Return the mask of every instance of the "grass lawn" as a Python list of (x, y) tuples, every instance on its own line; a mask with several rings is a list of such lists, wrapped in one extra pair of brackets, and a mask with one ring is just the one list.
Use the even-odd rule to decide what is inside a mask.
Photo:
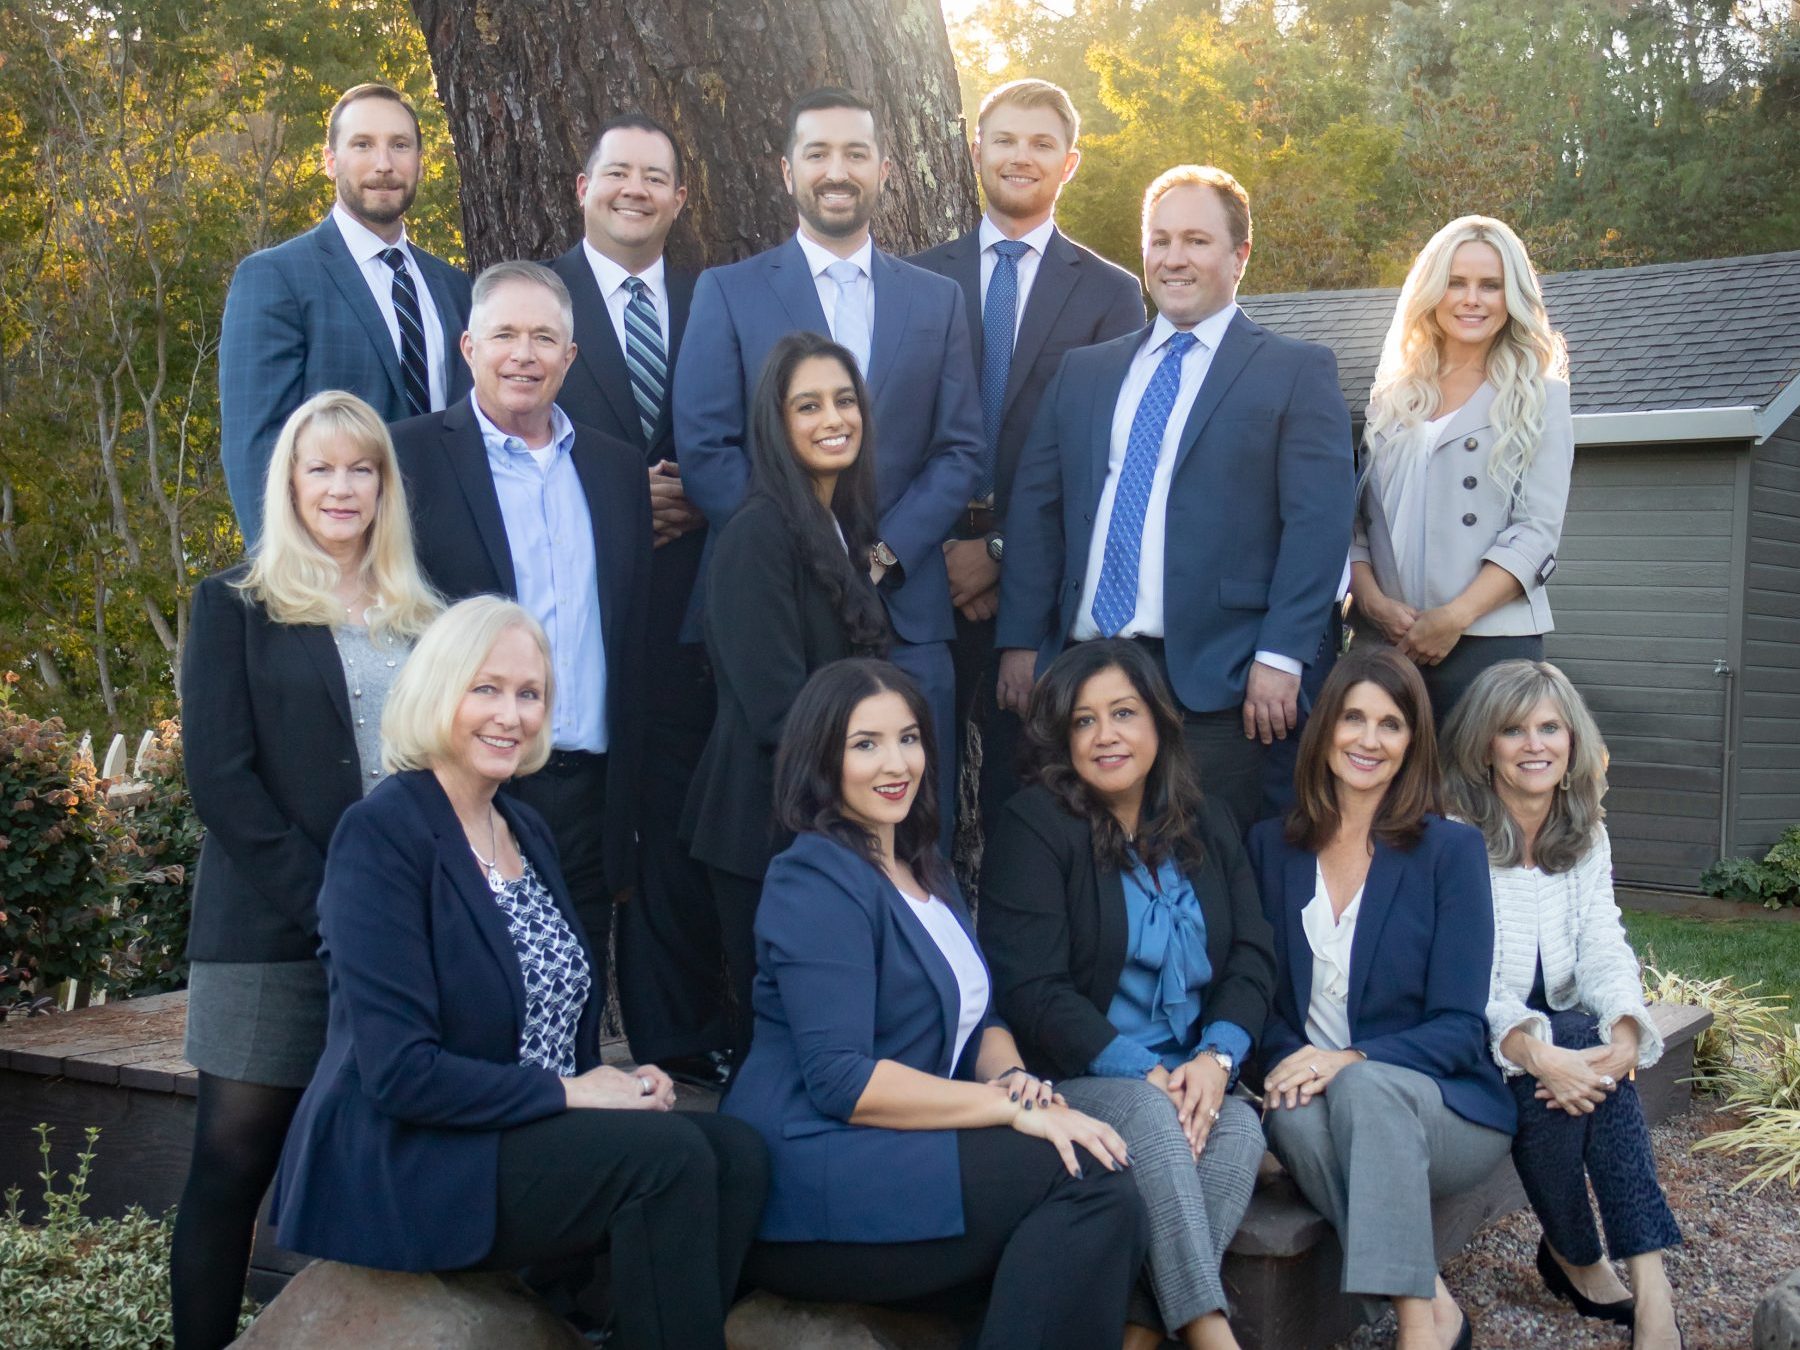
[(1787, 1023), (1800, 1022), (1800, 924), (1737, 919), (1725, 920), (1682, 917), (1626, 910), (1623, 919), (1634, 948), (1647, 964), (1695, 978), (1711, 979), (1729, 975), (1742, 986), (1761, 981), (1757, 994), (1788, 999)]

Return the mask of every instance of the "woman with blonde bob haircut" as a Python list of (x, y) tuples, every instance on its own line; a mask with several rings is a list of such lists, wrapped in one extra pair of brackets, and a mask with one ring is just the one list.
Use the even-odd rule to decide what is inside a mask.
[(673, 1113), (674, 1083), (653, 1064), (626, 1070), (600, 1063), (602, 985), (543, 817), (501, 787), (548, 759), (553, 688), (547, 637), (525, 608), (495, 596), (477, 596), (453, 606), (424, 635), (389, 704), (382, 732), (392, 778), (346, 813), (334, 838), (318, 906), (332, 996), (327, 1046), (290, 1129), (270, 1209), (284, 1247), (329, 1259), (393, 1270), (531, 1269), (539, 1292), (573, 1300), (592, 1278), (597, 1254), (610, 1245), (616, 1345), (724, 1350), (723, 1323), (767, 1188), (764, 1149), (751, 1127), (724, 1116)]
[(1519, 236), (1499, 219), (1468, 215), (1446, 225), (1421, 250), (1402, 288), (1370, 395), (1365, 439), (1370, 454), (1359, 493), (1351, 562), (1356, 607), (1375, 632), (1421, 668), (1439, 725), (1480, 670), (1502, 659), (1541, 659), (1543, 634), (1554, 626), (1544, 586), (1555, 568), (1574, 453), (1565, 346), (1551, 328), (1535, 272)]
[[(1644, 1005), (1638, 963), (1624, 933), (1613, 893), (1610, 845), (1604, 824), (1606, 748), (1585, 703), (1560, 669), (1543, 662), (1507, 661), (1480, 673), (1451, 717), (1446, 736), (1446, 785), (1456, 813), (1482, 830), (1488, 847), (1496, 939), (1487, 1016), (1492, 1057), (1506, 1076), (1520, 1112), (1512, 1159), (1543, 1229), (1536, 1265), (1548, 1288), (1584, 1315), (1632, 1327), (1638, 1350), (1677, 1348), (1682, 1340), (1660, 1251), (1682, 1240), (1658, 1181), (1647, 1126), (1630, 1074), (1659, 1060), (1663, 1041)], [(1598, 1201), (1611, 1258), (1625, 1261), (1635, 1300), (1606, 1260), (1588, 1201), (1589, 1182)]]
[(206, 579), (196, 588), (181, 676), (186, 774), (206, 834), (193, 898), (186, 1056), (200, 1072), (194, 1151), (175, 1229), (172, 1262), (173, 1327), (181, 1350), (210, 1350), (234, 1338), (257, 1209), (274, 1170), (287, 1125), (325, 1042), (328, 990), (317, 956), (317, 900), (328, 843), (342, 813), (383, 778), (379, 738), (384, 700), (417, 638), (441, 607), (414, 560), (404, 489), (386, 428), (368, 404), (347, 393), (327, 391), (303, 403), (283, 426), (265, 482), (264, 533), (249, 563)]

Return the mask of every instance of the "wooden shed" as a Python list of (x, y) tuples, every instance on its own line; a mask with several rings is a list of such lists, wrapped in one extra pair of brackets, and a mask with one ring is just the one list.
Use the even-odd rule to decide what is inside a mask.
[[(1779, 254), (1549, 275), (1542, 279), (1552, 322), (1568, 339), (1577, 455), (1559, 565), (1549, 587), (1556, 625), (1546, 647), (1590, 701), (1612, 753), (1609, 821), (1619, 881), (1694, 890), (1700, 872), (1721, 854), (1761, 855), (1800, 814), (1800, 251)], [(1396, 289), (1245, 296), (1243, 306), (1260, 324), (1333, 347), (1358, 432)]]

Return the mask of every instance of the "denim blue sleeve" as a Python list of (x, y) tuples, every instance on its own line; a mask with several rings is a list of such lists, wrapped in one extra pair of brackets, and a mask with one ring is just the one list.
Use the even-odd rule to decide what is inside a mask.
[(1099, 1077), (1128, 1078), (1141, 1078), (1160, 1065), (1161, 1061), (1155, 1053), (1140, 1044), (1121, 1035), (1115, 1037), (1090, 1063), (1088, 1070), (1091, 1075)]
[(1203, 1047), (1217, 1048), (1232, 1056), (1236, 1068), (1240, 1070), (1251, 1050), (1252, 1038), (1242, 1027), (1230, 1021), (1220, 1020), (1209, 1024), (1203, 1029), (1199, 1044)]

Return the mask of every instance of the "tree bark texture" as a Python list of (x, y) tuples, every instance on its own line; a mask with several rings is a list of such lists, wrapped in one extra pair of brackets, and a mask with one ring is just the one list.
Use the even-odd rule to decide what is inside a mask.
[(961, 119), (957, 77), (938, 0), (424, 0), (413, 0), (444, 100), (460, 172), (465, 245), (472, 269), (506, 258), (549, 258), (579, 239), (583, 222), (574, 184), (597, 129), (611, 115), (640, 110), (671, 126), (687, 159), (688, 204), (669, 240), (669, 256), (677, 265), (700, 266), (743, 258), (793, 233), (796, 216), (778, 169), (788, 107), (797, 95), (823, 84), (845, 85), (871, 99), (893, 170), (873, 226), (880, 246), (901, 255), (943, 241), (973, 224), (978, 200)]

